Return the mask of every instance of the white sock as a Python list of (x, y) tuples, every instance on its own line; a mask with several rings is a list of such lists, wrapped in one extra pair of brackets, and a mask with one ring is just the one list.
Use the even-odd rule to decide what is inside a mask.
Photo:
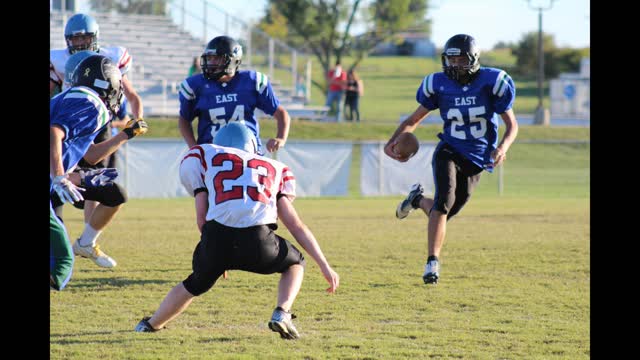
[(98, 237), (101, 233), (103, 231), (94, 229), (87, 223), (85, 223), (85, 227), (84, 231), (82, 235), (78, 241), (79, 241), (80, 246), (86, 247), (87, 246), (95, 246), (96, 241)]

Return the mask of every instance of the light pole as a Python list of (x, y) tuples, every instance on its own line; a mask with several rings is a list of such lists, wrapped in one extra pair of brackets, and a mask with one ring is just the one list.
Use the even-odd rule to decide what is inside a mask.
[(543, 125), (549, 125), (550, 121), (550, 117), (549, 110), (544, 108), (543, 103), (543, 91), (544, 69), (543, 39), (542, 26), (542, 12), (551, 9), (555, 0), (549, 0), (549, 5), (546, 7), (533, 5), (531, 0), (527, 0), (530, 7), (531, 8), (538, 11), (538, 21), (539, 25), (538, 38), (538, 75), (537, 79), (538, 91), (538, 105), (536, 109), (534, 120), (534, 124)]

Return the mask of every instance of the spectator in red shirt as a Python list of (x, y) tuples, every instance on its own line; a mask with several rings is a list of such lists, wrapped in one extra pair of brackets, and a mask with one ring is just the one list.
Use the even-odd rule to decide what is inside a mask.
[(346, 72), (342, 69), (341, 65), (340, 60), (337, 60), (334, 69), (330, 70), (327, 75), (327, 79), (329, 84), (329, 90), (327, 96), (326, 104), (324, 105), (331, 107), (334, 102), (336, 103), (336, 122), (342, 122), (342, 98), (345, 92), (346, 87), (347, 83), (347, 76)]

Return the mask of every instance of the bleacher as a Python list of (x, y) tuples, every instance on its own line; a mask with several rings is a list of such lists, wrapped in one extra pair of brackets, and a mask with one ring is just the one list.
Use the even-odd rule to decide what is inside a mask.
[[(202, 40), (194, 37), (189, 33), (182, 30), (167, 16), (146, 15), (99, 14), (92, 14), (100, 26), (99, 40), (100, 46), (118, 45), (126, 47), (133, 58), (133, 67), (128, 76), (143, 102), (145, 116), (177, 116), (179, 112), (178, 86), (186, 78), (194, 57), (200, 55), (206, 45)], [(326, 119), (327, 107), (306, 107), (304, 97), (294, 96), (291, 88), (282, 87), (278, 79), (271, 79), (272, 85), (283, 106), (289, 111), (291, 116), (320, 120)], [(62, 13), (52, 12), (50, 16), (50, 49), (66, 47), (63, 34), (64, 28)], [(258, 117), (263, 114), (258, 112)]]

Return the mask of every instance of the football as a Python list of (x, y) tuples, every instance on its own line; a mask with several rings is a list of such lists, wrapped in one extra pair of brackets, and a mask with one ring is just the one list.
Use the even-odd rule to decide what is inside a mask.
[(397, 138), (397, 143), (392, 150), (403, 159), (408, 159), (415, 155), (419, 148), (419, 142), (416, 136), (413, 133), (405, 132), (400, 134)]

